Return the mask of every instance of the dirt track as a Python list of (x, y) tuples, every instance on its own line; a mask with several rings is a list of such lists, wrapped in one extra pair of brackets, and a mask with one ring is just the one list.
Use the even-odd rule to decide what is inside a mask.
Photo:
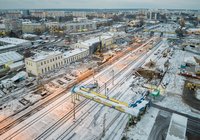
[(195, 95), (195, 91), (191, 90), (186, 87), (187, 82), (186, 81), (184, 87), (183, 92), (183, 96), (182, 97), (184, 102), (193, 108), (199, 110), (200, 112), (200, 100), (197, 99)]

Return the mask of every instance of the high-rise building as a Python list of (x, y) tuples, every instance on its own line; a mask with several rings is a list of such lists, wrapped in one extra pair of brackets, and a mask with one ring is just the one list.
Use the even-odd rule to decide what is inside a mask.
[(10, 11), (6, 13), (6, 18), (13, 19), (17, 19), (22, 17), (22, 15), (20, 11)]
[(22, 22), (18, 19), (5, 19), (4, 22), (6, 31), (8, 32), (13, 31), (14, 32), (18, 32), (22, 30)]
[(75, 11), (71, 14), (75, 17), (86, 17), (86, 12), (78, 11), (80, 12), (76, 11)]

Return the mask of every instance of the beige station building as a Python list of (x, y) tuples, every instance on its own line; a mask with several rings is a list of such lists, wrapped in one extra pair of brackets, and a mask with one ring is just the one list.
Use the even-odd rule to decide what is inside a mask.
[(62, 67), (65, 65), (69, 64), (85, 57), (89, 55), (89, 50), (87, 49), (80, 48), (76, 48), (76, 49), (69, 51), (63, 53), (58, 51), (48, 52), (41, 52), (37, 54), (36, 53), (33, 57), (27, 58), (25, 60), (25, 64), (27, 73), (37, 76), (39, 76), (49, 72), (53, 71)]

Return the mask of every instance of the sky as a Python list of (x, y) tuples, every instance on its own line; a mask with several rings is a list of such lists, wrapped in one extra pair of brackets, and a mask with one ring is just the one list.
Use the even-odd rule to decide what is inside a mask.
[(105, 9), (125, 8), (153, 8), (153, 9), (157, 8), (161, 9), (165, 9), (169, 8), (170, 9), (200, 9), (200, 0), (0, 0), (0, 9), (39, 9), (58, 8), (85, 8), (90, 8), (95, 9), (97, 8), (102, 9), (107, 8)]

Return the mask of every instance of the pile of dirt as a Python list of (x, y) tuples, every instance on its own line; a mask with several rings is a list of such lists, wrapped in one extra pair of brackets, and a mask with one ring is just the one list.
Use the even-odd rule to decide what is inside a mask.
[(143, 77), (147, 79), (161, 79), (162, 75), (158, 72), (154, 71), (141, 68), (136, 71)]

